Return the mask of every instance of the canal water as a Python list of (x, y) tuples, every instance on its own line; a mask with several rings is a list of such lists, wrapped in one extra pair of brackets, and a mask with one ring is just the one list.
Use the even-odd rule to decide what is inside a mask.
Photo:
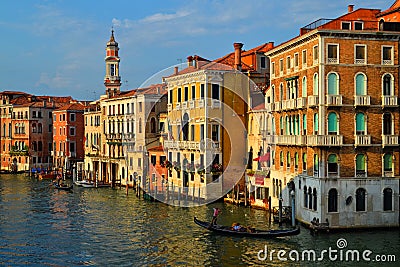
[[(41, 181), (22, 175), (0, 175), (0, 266), (146, 266), (307, 266), (334, 266), (338, 264), (342, 266), (383, 266), (375, 261), (377, 255), (387, 261), (384, 266), (399, 266), (400, 258), (400, 230), (371, 230), (354, 233), (354, 232), (311, 235), (307, 229), (301, 227), (301, 235), (270, 240), (257, 238), (243, 238), (216, 235), (193, 224), (193, 216), (210, 221), (213, 207), (219, 207), (223, 211), (218, 220), (222, 225), (237, 222), (259, 228), (268, 228), (268, 214), (264, 211), (240, 207), (222, 203), (217, 203), (206, 206), (187, 208), (174, 207), (137, 198), (131, 188), (127, 197), (125, 190), (107, 188), (95, 189), (75, 187), (72, 192), (58, 191), (51, 186), (50, 181)], [(359, 251), (360, 262), (353, 261), (349, 252)], [(362, 253), (366, 251), (366, 260), (362, 259)], [(314, 262), (312, 251), (315, 251), (316, 258)]]

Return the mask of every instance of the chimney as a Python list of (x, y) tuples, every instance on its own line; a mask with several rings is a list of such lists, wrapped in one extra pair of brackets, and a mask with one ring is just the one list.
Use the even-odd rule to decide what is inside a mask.
[(192, 66), (193, 57), (192, 56), (188, 56), (187, 59), (188, 67)]
[(353, 12), (354, 8), (354, 5), (348, 5), (348, 13), (349, 13)]
[(233, 46), (234, 44), (235, 54), (235, 69), (241, 71), (242, 68), (241, 63), (241, 50), (243, 46), (243, 44), (241, 43), (234, 43)]
[(178, 70), (179, 68), (180, 67), (176, 66), (174, 68), (174, 75), (178, 74)]

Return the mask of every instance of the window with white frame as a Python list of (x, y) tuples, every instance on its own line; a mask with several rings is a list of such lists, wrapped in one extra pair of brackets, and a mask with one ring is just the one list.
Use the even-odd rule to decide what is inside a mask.
[(354, 30), (363, 30), (363, 22), (361, 21), (355, 21), (354, 24)]
[(341, 22), (341, 28), (345, 30), (350, 30), (351, 28), (351, 23), (349, 22), (343, 22), (345, 21)]
[(394, 55), (393, 54), (393, 47), (391, 46), (382, 46), (382, 65), (393, 65), (394, 61), (393, 60)]
[(75, 127), (71, 127), (69, 128), (70, 130), (70, 136), (75, 136), (76, 130), (75, 132)]
[(313, 49), (313, 60), (314, 64), (318, 64), (319, 55), (318, 50), (318, 46), (314, 46)]
[(275, 62), (272, 62), (271, 67), (271, 76), (274, 77), (275, 75)]
[(339, 48), (338, 44), (328, 44), (327, 47), (327, 52), (328, 56), (327, 61), (328, 64), (335, 64), (339, 63)]
[(296, 53), (294, 55), (294, 68), (298, 68), (299, 66), (299, 55), (300, 54)]
[(279, 62), (279, 69), (282, 74), (283, 71), (283, 59), (280, 59)]
[(302, 66), (303, 68), (307, 66), (307, 50), (303, 50), (302, 53)]
[(286, 59), (286, 62), (287, 70), (290, 70), (291, 66), (291, 58), (289, 55)]
[(366, 64), (366, 58), (367, 60), (366, 53), (366, 45), (355, 45), (354, 50), (355, 59), (354, 63), (357, 64)]

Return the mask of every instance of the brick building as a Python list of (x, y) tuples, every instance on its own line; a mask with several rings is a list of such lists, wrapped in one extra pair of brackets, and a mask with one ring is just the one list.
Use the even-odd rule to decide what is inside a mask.
[(378, 9), (354, 9), (353, 5), (348, 6), (348, 13), (334, 20), (320, 19), (300, 29), (300, 35), (274, 48), (266, 53), (271, 63), (271, 85), (266, 106), (270, 114), (268, 120), (270, 135), (264, 136), (271, 150), (272, 168), (271, 167), (272, 194), (275, 204), (280, 196), (287, 204), (291, 198), (289, 191), (295, 192), (296, 202), (296, 215), (299, 220), (308, 223), (314, 218), (322, 222), (328, 219), (332, 227), (399, 226), (399, 136), (400, 132), (398, 99), (399, 95), (399, 51), (400, 25), (395, 19), (394, 12), (399, 18), (398, 0), (389, 10), (382, 12)]

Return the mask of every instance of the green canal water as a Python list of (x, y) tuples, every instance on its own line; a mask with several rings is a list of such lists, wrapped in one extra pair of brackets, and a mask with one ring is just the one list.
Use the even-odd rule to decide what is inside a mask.
[[(95, 189), (75, 187), (72, 192), (58, 191), (51, 186), (50, 181), (41, 181), (21, 175), (0, 175), (0, 266), (175, 266), (337, 266), (399, 266), (400, 258), (400, 230), (371, 230), (360, 232), (354, 232), (311, 235), (307, 229), (303, 228), (298, 236), (275, 239), (243, 238), (217, 235), (199, 227), (193, 223), (193, 216), (210, 221), (213, 207), (219, 207), (223, 211), (218, 220), (220, 224), (230, 224), (237, 222), (259, 228), (268, 228), (268, 214), (264, 211), (240, 207), (222, 203), (216, 203), (206, 206), (188, 208), (174, 207), (137, 198), (131, 188), (127, 197), (125, 190), (107, 188)], [(352, 261), (351, 255), (356, 249), (359, 253), (359, 261)], [(377, 262), (376, 259), (385, 259), (385, 263)], [(367, 255), (363, 255), (371, 261), (364, 260), (362, 256), (365, 251)], [(312, 260), (314, 251), (317, 259)]]

